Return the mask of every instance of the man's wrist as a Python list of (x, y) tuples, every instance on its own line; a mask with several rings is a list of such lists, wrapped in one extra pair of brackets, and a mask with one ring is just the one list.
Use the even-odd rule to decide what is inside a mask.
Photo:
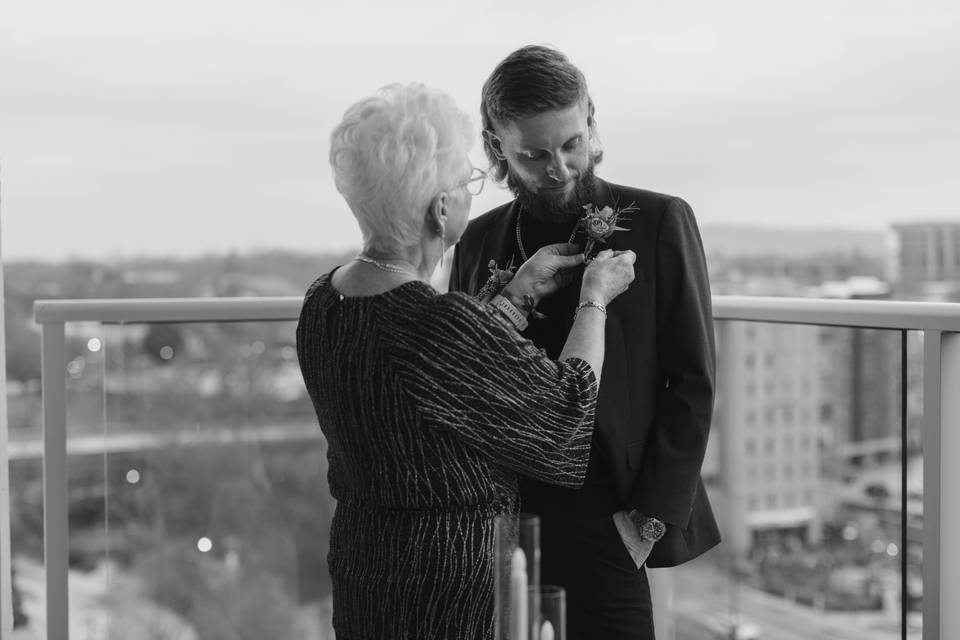
[(628, 511), (628, 516), (635, 526), (640, 537), (645, 542), (654, 543), (660, 540), (666, 534), (666, 527), (664, 523), (657, 518), (643, 514), (634, 508)]

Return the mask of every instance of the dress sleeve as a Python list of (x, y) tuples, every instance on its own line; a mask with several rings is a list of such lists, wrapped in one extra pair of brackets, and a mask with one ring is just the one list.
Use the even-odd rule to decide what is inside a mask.
[(591, 366), (577, 357), (559, 362), (552, 360), (522, 336), (496, 311), (463, 294), (453, 293), (436, 297), (419, 323), (406, 323), (400, 331), (399, 349), (395, 362), (401, 388), (408, 395), (424, 427), (452, 431), (467, 444), (496, 463), (545, 482), (576, 488), (583, 484), (589, 457), (598, 385)]

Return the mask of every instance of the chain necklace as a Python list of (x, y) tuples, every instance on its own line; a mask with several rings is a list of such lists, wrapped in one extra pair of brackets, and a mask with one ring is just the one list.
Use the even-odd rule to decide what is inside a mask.
[(382, 271), (399, 274), (408, 275), (418, 279), (420, 278), (416, 273), (398, 266), (387, 263), (381, 262), (367, 256), (360, 254), (353, 259), (368, 264)]
[[(523, 211), (521, 207), (518, 211), (515, 229), (517, 244), (523, 262), (527, 262), (528, 258), (524, 248), (521, 232), (521, 226), (520, 222)], [(579, 221), (574, 225), (567, 243), (572, 244), (576, 236), (579, 225)]]

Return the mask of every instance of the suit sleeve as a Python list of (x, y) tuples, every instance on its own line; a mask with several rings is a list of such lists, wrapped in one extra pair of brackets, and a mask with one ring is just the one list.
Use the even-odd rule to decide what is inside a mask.
[(682, 528), (688, 524), (700, 477), (700, 471), (706, 448), (714, 404), (716, 350), (712, 314), (711, 295), (703, 246), (693, 212), (687, 203), (680, 199), (672, 199), (660, 225), (656, 251), (656, 326), (660, 384), (655, 397), (654, 423), (641, 466), (641, 474), (627, 504), (641, 512)]

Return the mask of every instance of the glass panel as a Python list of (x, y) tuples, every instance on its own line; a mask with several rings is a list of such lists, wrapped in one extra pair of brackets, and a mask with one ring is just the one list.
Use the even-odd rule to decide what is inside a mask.
[[(326, 568), (329, 524), (334, 504), (327, 487), (325, 445), (299, 373), (294, 346), (294, 322), (70, 327), (67, 370), (70, 467), (70, 637), (147, 639), (172, 638), (332, 638), (330, 580)], [(18, 596), (28, 620), (17, 628), (16, 640), (43, 638), (42, 502), (39, 389), (32, 389), (11, 403), (13, 452), (13, 524)]]
[[(326, 483), (325, 446), (296, 364), (293, 322), (69, 327), (66, 371), (70, 461), (70, 564), (71, 629), (74, 637), (173, 638), (210, 637), (330, 638), (330, 584), (325, 563), (333, 504)], [(702, 638), (900, 638), (901, 629), (901, 574), (900, 332), (755, 323), (718, 322), (718, 392), (714, 425), (703, 474), (724, 533), (723, 545), (674, 571), (673, 629), (660, 629), (665, 639), (694, 640)], [(12, 377), (9, 395), (13, 546), (18, 622), (14, 640), (43, 638), (42, 503), (39, 389), (37, 383)], [(908, 334), (907, 529), (907, 635), (920, 640), (922, 595), (922, 342), (920, 334)]]
[[(821, 638), (864, 640), (901, 638), (901, 493), (900, 332), (762, 323), (718, 322), (718, 393), (704, 477), (725, 538), (723, 544), (700, 559), (676, 569), (674, 637), (680, 640), (715, 638), (815, 640)], [(919, 585), (918, 527), (908, 529), (911, 589)], [(917, 425), (921, 403), (911, 406), (911, 425)], [(919, 593), (911, 592), (910, 605), (919, 611)], [(912, 426), (910, 442), (919, 442)], [(913, 448), (910, 460), (920, 460)]]
[(193, 633), (199, 638), (332, 638), (329, 576), (326, 567), (329, 525), (334, 505), (327, 488), (325, 445), (299, 372), (294, 345), (294, 322), (276, 323), (171, 324), (111, 327), (107, 339), (110, 362), (106, 390), (108, 443), (106, 564), (109, 568), (109, 628), (113, 637), (154, 638), (159, 628), (172, 637)]

